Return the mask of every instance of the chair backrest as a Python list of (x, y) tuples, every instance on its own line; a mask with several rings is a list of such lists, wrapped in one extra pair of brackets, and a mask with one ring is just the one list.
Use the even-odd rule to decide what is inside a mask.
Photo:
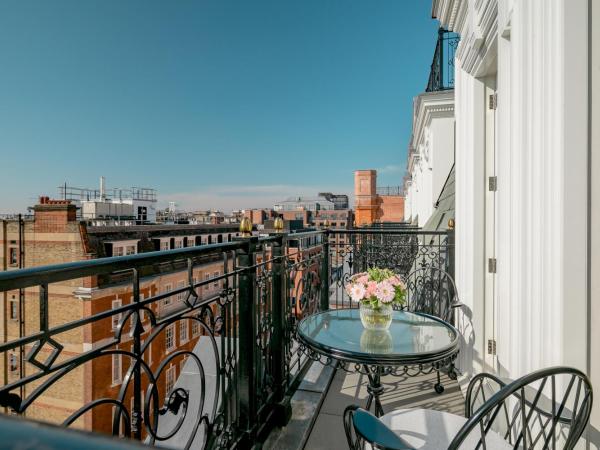
[[(450, 444), (448, 450), (458, 450), (468, 436), (474, 436), (479, 442), (478, 448), (485, 449), (490, 432), (499, 433), (514, 449), (572, 449), (580, 438), (589, 420), (593, 398), (592, 388), (587, 376), (577, 369), (565, 367), (554, 367), (534, 372), (506, 385), (486, 400), (484, 385), (490, 378), (502, 386), (504, 384), (494, 377), (484, 376), (474, 378), (467, 391), (466, 404), (466, 413), (468, 420)], [(476, 397), (484, 395), (483, 402), (478, 402)]]
[(350, 450), (364, 450), (368, 444), (380, 450), (415, 450), (405, 442), (371, 413), (355, 405), (350, 405), (345, 409), (343, 417), (345, 433)]
[(426, 313), (437, 317), (449, 323), (453, 323), (454, 317), (454, 308), (460, 305), (456, 287), (453, 277), (446, 271), (435, 266), (418, 268), (404, 278), (407, 290), (406, 295), (407, 302), (405, 307), (408, 311)]

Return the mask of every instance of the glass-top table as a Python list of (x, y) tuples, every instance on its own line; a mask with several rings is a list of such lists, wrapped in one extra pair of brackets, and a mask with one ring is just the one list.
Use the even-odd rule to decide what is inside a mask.
[(374, 401), (376, 416), (384, 414), (378, 397), (384, 392), (380, 382), (380, 376), (390, 374), (414, 375), (437, 371), (438, 379), (435, 389), (438, 393), (443, 392), (439, 372), (443, 368), (447, 368), (451, 378), (455, 378), (454, 364), (459, 348), (458, 332), (453, 326), (435, 317), (424, 314), (401, 311), (394, 311), (390, 330), (366, 330), (361, 324), (359, 309), (341, 309), (322, 312), (303, 319), (298, 325), (297, 331), (302, 350), (310, 357), (323, 363), (348, 370), (356, 370), (369, 376), (367, 410)]

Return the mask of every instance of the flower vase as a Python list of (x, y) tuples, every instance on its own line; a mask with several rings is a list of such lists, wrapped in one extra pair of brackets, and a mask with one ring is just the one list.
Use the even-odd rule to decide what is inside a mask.
[(393, 307), (389, 304), (380, 304), (380, 306), (375, 307), (369, 302), (360, 302), (360, 317), (363, 327), (368, 330), (388, 330), (392, 321)]

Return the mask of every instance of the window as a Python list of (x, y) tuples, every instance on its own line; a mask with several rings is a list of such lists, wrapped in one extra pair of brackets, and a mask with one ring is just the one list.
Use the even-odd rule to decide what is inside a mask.
[(13, 372), (17, 371), (18, 367), (18, 360), (16, 354), (12, 353), (10, 354), (9, 367), (11, 372)]
[(160, 248), (162, 251), (169, 250), (170, 248), (170, 246), (169, 241), (162, 241), (160, 247)]
[[(182, 291), (177, 294), (177, 300), (180, 301), (184, 301), (186, 297), (187, 292), (186, 291)], [(181, 280), (177, 282), (177, 288), (183, 288), (185, 285), (185, 281)]]
[(167, 399), (169, 395), (173, 388), (175, 384), (176, 374), (176, 366), (172, 366), (167, 369), (166, 374), (166, 397)]
[[(213, 273), (213, 278), (217, 278), (220, 274), (218, 271)], [(218, 280), (213, 283), (213, 287), (215, 287), (215, 288), (219, 286), (219, 284), (220, 284)]]
[(191, 327), (192, 337), (197, 337), (200, 333), (200, 327), (199, 323), (195, 320), (193, 320), (192, 323)]
[[(172, 304), (172, 298), (170, 295), (162, 300), (162, 306), (164, 307), (168, 306)], [(166, 284), (163, 289), (163, 293), (166, 293), (172, 290), (172, 286), (169, 282), (169, 284)]]
[(188, 324), (187, 320), (184, 320), (180, 322), (180, 343), (184, 343), (188, 341)]
[[(143, 412), (145, 408), (145, 393), (143, 389), (140, 394), (141, 395), (140, 404), (140, 411), (143, 415)], [(130, 401), (130, 409), (129, 413), (133, 412), (134, 410), (134, 395), (132, 395)]]
[(122, 355), (120, 354), (113, 354), (112, 357), (112, 383), (113, 385), (120, 384), (122, 380), (122, 368), (121, 370)]
[(113, 256), (123, 256), (124, 254), (124, 247), (121, 246), (117, 247), (116, 248), (113, 244)]
[(18, 249), (14, 247), (11, 247), (9, 250), (9, 264), (12, 266), (14, 266), (18, 265)]
[[(211, 280), (210, 279), (210, 275), (211, 274), (207, 273), (205, 275), (205, 281)], [(208, 290), (209, 288), (209, 283), (205, 284), (204, 288), (206, 289), (204, 290)]]
[(18, 320), (18, 303), (14, 295), (13, 295), (11, 300), (10, 303), (10, 319), (13, 320)]
[[(117, 328), (121, 319), (122, 315), (123, 314), (119, 313), (111, 316), (112, 322), (112, 328), (113, 330)], [(122, 301), (119, 299), (117, 299), (112, 301), (112, 308), (113, 310), (118, 308), (122, 306)]]
[(120, 412), (119, 421), (119, 435), (120, 437), (124, 437), (123, 425), (123, 422), (125, 414), (124, 412), (121, 408), (116, 406), (112, 406), (112, 416), (111, 427), (112, 425), (112, 421), (113, 423), (115, 418)]
[(187, 355), (183, 357), (180, 363), (180, 373), (181, 375), (184, 371), (185, 364), (187, 361), (188, 356)]
[(176, 240), (175, 241), (175, 248), (183, 248), (183, 239), (178, 239)]
[(175, 349), (175, 328), (173, 324), (167, 327), (165, 333), (165, 341), (166, 351), (169, 352)]
[(130, 246), (126, 246), (126, 249), (125, 254), (127, 255), (131, 255), (136, 254), (136, 246), (134, 245), (128, 245)]
[[(146, 310), (142, 309), (139, 310), (140, 316), (140, 322), (142, 322), (143, 323), (146, 319)], [(145, 298), (145, 296), (142, 292), (141, 294), (140, 292), (139, 297), (140, 302), (144, 300)]]

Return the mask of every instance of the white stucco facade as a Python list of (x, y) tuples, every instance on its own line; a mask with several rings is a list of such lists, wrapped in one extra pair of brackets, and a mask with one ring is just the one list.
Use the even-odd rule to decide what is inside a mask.
[(409, 147), (409, 153), (407, 171), (408, 176), (405, 185), (405, 219), (422, 227), (434, 212), (435, 206), (454, 162), (454, 94), (452, 90), (424, 93), (416, 97), (414, 101), (412, 138)]
[[(590, 215), (588, 182), (591, 115), (588, 102), (589, 46), (591, 41), (588, 28), (590, 2), (586, 0), (435, 0), (432, 13), (443, 26), (460, 34), (461, 40), (456, 52), (455, 95), (456, 139), (456, 280), (462, 301), (466, 306), (458, 322), (465, 339), (460, 359), (461, 370), (467, 375), (483, 371), (494, 371), (512, 380), (539, 368), (557, 365), (576, 366), (600, 382), (598, 374), (599, 344), (589, 338), (593, 297), (589, 291)], [(590, 437), (595, 449), (599, 444), (600, 402), (595, 402)], [(496, 355), (487, 354), (488, 340), (496, 341)], [(496, 259), (496, 274), (488, 273), (489, 258)], [(489, 191), (489, 177), (497, 177), (497, 191)]]

